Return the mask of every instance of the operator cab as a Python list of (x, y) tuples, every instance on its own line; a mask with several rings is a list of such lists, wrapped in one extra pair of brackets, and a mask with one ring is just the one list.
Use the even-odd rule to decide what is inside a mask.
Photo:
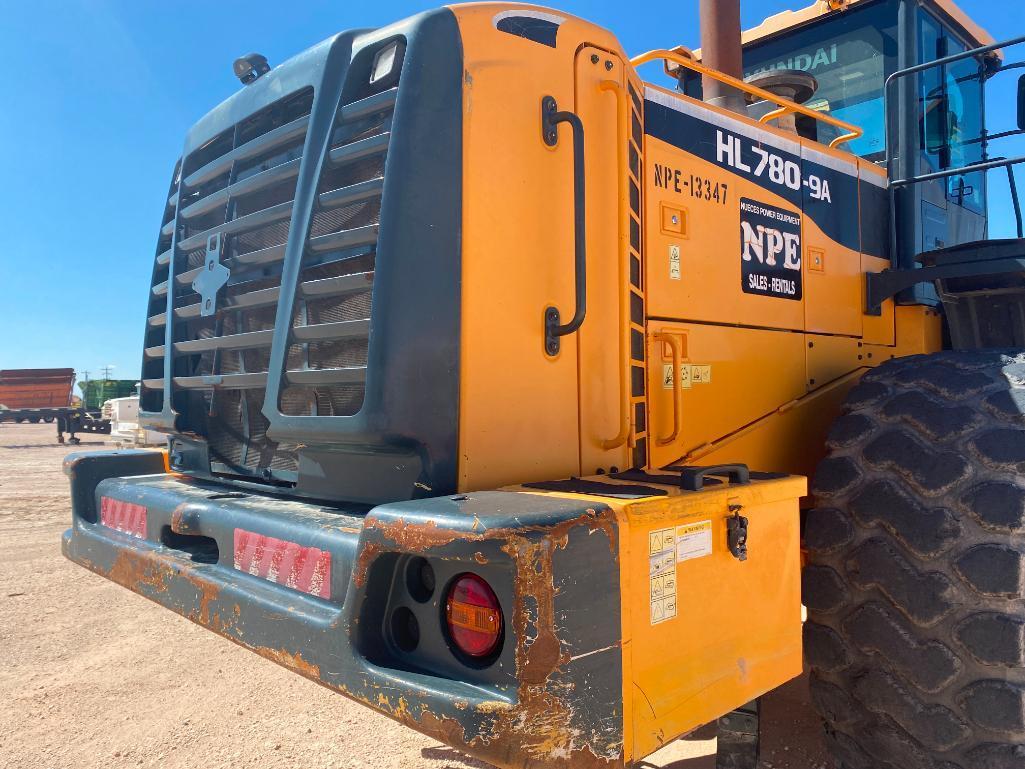
[[(883, 85), (892, 73), (996, 42), (949, 0), (928, 0), (922, 4), (898, 0), (852, 0), (848, 2), (818, 2), (804, 10), (779, 13), (744, 34), (744, 74), (747, 79), (775, 70), (796, 70), (813, 75), (819, 87), (805, 105), (862, 128), (865, 135), (841, 146), (845, 150), (884, 166), (886, 162), (886, 112)], [(891, 98), (895, 115), (890, 140), (895, 154), (900, 142), (896, 107), (906, 98), (906, 114), (919, 114), (918, 125), (909, 126), (917, 152), (910, 153), (913, 165), (899, 164), (900, 179), (966, 166), (986, 159), (984, 81), (1000, 65), (996, 53), (928, 70), (906, 80), (910, 87), (897, 98), (897, 87)], [(904, 246), (916, 254), (987, 237), (985, 172), (972, 172), (914, 186), (902, 205), (913, 208), (898, 220), (914, 222), (914, 233), (903, 231)], [(839, 135), (837, 128), (818, 121), (798, 119), (797, 132), (827, 144)], [(679, 87), (685, 94), (701, 99), (701, 77), (685, 69)]]

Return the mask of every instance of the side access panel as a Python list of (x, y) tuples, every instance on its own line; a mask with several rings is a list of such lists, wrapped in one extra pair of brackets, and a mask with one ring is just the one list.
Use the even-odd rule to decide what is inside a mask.
[[(799, 497), (806, 493), (806, 480), (798, 476), (741, 485), (719, 485), (703, 492), (684, 492), (661, 499), (639, 501), (626, 507), (630, 551), (629, 592), (624, 586), (625, 610), (631, 621), (629, 652), (632, 672), (633, 756), (639, 758), (654, 752), (674, 737), (686, 733), (778, 687), (802, 672), (800, 573)], [(748, 550), (743, 561), (729, 550), (728, 524), (735, 515), (748, 519)]]
[[(744, 426), (763, 418), (785, 404), (806, 394), (806, 342), (803, 334), (702, 324), (672, 323), (652, 320), (648, 322), (651, 336), (648, 377), (651, 407), (651, 447), (652, 467), (663, 467)], [(674, 374), (670, 344), (663, 340), (667, 336), (674, 338), (682, 356), (680, 370)], [(674, 407), (675, 387), (680, 389), (680, 412)]]

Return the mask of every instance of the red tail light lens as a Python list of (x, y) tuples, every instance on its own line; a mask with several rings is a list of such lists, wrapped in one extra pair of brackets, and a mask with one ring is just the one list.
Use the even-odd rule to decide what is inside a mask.
[(496, 651), (501, 641), (503, 621), (501, 607), (493, 590), (483, 579), (473, 574), (468, 573), (458, 576), (450, 588), (446, 602), (446, 617), (450, 637), (459, 650), (470, 657), (479, 658), (487, 657)]

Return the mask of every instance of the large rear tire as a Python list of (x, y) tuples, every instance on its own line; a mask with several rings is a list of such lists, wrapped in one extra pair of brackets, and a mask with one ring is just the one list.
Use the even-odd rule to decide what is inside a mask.
[(1025, 769), (1025, 354), (986, 351), (945, 353), (894, 360), (867, 374), (851, 394), (828, 439), (829, 452), (812, 482), (817, 507), (809, 513), (805, 532), (810, 558), (803, 577), (804, 600), (809, 610), (805, 639), (813, 702), (825, 723), (828, 748), (842, 769)]

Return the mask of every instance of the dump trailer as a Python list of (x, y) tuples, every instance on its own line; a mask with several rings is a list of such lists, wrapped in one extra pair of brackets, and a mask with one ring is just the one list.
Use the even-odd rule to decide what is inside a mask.
[[(75, 375), (74, 370), (69, 368), (58, 368), (54, 369), (10, 369), (0, 370), (0, 405), (10, 410), (52, 409), (69, 406)], [(33, 421), (40, 421), (38, 416)]]
[(110, 434), (110, 421), (102, 418), (98, 410), (92, 411), (71, 404), (75, 373), (73, 369), (63, 369), (12, 369), (0, 371), (0, 422), (28, 423), (56, 423), (57, 443), (64, 444), (66, 432), (69, 441), (74, 444), (80, 443), (77, 433), (87, 433)]
[(1025, 744), (1025, 613), (1021, 602), (1025, 518), (1024, 241), (987, 241), (986, 171), (1021, 162), (992, 155), (981, 92), (1013, 66), (950, 0), (830, 0), (764, 25), (741, 42), (737, 2), (705, 0), (701, 52), (661, 48), (631, 59), (611, 32), (560, 11), (509, 3), (457, 4), (373, 30), (345, 31), (273, 68), (257, 53), (234, 62), (242, 87), (190, 129), (163, 202), (142, 345), (141, 423), (168, 436), (167, 452), (80, 453), (67, 458), (74, 519), (62, 543), (68, 558), (326, 687), (499, 768), (628, 767), (690, 730), (719, 719), (719, 765), (753, 768), (758, 748), (758, 698), (812, 667), (812, 693), (837, 765), (849, 769), (1020, 767)]

